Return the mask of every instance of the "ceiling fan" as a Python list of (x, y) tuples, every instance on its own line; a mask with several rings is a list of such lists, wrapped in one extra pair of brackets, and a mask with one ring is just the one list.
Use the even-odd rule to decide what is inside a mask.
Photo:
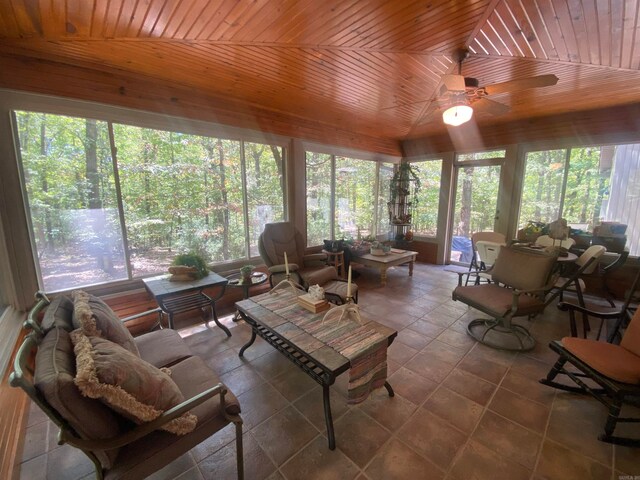
[(476, 78), (466, 77), (461, 74), (462, 63), (469, 55), (468, 49), (460, 49), (455, 52), (454, 57), (458, 64), (458, 74), (444, 74), (441, 81), (441, 87), (436, 98), (431, 103), (424, 113), (419, 123), (429, 120), (437, 113), (441, 113), (444, 123), (454, 126), (460, 125), (468, 121), (472, 118), (474, 111), (481, 112), (486, 112), (493, 115), (500, 115), (509, 112), (511, 107), (487, 98), (492, 95), (554, 85), (558, 83), (558, 78), (552, 74), (532, 76), (484, 86), (480, 86)]

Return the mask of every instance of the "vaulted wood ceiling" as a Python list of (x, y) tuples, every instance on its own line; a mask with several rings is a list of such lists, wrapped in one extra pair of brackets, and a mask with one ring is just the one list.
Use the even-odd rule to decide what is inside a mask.
[[(145, 108), (144, 97), (157, 88), (156, 100), (179, 104), (185, 109), (218, 110), (217, 120), (323, 141), (335, 138), (336, 143), (349, 143), (348, 137), (360, 136), (377, 145), (370, 148), (393, 153), (402, 140), (446, 132), (441, 118), (423, 115), (437, 95), (442, 74), (458, 71), (452, 55), (457, 48), (467, 47), (472, 54), (462, 65), (462, 74), (476, 78), (484, 85), (550, 72), (559, 78), (558, 85), (491, 96), (512, 109), (499, 117), (477, 112), (473, 121), (485, 125), (640, 102), (640, 0), (461, 0), (457, 1), (269, 0), (0, 0), (0, 67), (0, 87), (19, 88)], [(85, 89), (101, 75), (105, 78), (103, 88)], [(163, 111), (177, 113), (179, 105)], [(200, 111), (199, 118), (213, 118)]]

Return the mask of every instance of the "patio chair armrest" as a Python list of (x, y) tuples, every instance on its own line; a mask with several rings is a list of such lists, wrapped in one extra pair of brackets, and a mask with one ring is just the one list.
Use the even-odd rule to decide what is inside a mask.
[(220, 395), (220, 408), (223, 413), (225, 410), (225, 402), (224, 397), (228, 390), (226, 386), (222, 383), (218, 384), (186, 400), (163, 413), (153, 421), (142, 424), (123, 434), (109, 439), (82, 439), (77, 437), (65, 429), (59, 431), (59, 443), (67, 443), (75, 447), (88, 450), (108, 450), (122, 447), (136, 441), (158, 429), (164, 425), (187, 412), (198, 405), (217, 395)]
[(597, 317), (603, 319), (615, 319), (620, 317), (623, 312), (617, 310), (609, 312), (600, 312), (586, 308), (576, 304), (569, 302), (559, 302), (557, 306), (559, 310), (566, 311), (576, 311), (590, 316)]
[(307, 254), (303, 256), (305, 264), (310, 263), (325, 263), (327, 259), (328, 258), (326, 254), (322, 253), (315, 253), (311, 254)]
[[(272, 274), (277, 273), (284, 273), (286, 272), (286, 268), (285, 264), (281, 264), (279, 265), (274, 265), (270, 267), (268, 267), (268, 271)], [(300, 269), (298, 265), (293, 263), (289, 263), (288, 265), (289, 269), (290, 272), (294, 272)]]
[(479, 273), (478, 272), (474, 270), (469, 270), (471, 271), (463, 272), (456, 272), (458, 276), (458, 286), (462, 286), (463, 284), (463, 276), (467, 276), (467, 278), (471, 276), (472, 275), (476, 275)]
[(38, 319), (40, 312), (51, 303), (51, 302), (44, 292), (38, 291), (35, 295), (37, 302), (34, 307), (32, 307), (26, 319), (23, 324), (23, 328), (32, 330), (38, 333), (38, 335), (44, 335), (42, 328)]

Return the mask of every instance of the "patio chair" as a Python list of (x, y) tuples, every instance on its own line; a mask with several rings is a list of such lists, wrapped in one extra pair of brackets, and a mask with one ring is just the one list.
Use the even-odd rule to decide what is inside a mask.
[[(524, 326), (514, 323), (512, 318), (522, 316), (531, 317), (542, 312), (545, 308), (560, 292), (544, 299), (556, 282), (553, 273), (557, 257), (556, 253), (512, 247), (502, 247), (491, 272), (491, 276), (494, 283), (468, 286), (462, 286), (462, 277), (460, 273), (458, 285), (452, 293), (453, 300), (462, 302), (490, 316), (490, 319), (477, 319), (470, 322), (466, 331), (476, 340), (491, 347), (505, 350), (524, 351), (532, 349), (535, 344), (535, 340)], [(567, 280), (566, 285), (574, 281), (574, 276)], [(580, 270), (574, 275), (579, 275)]]
[[(630, 316), (630, 307), (632, 302), (637, 301), (636, 293), (640, 285), (640, 270), (638, 270), (624, 301), (623, 305), (609, 307), (597, 305), (584, 306), (570, 302), (560, 302), (557, 308), (569, 312), (570, 328), (571, 336), (578, 337), (575, 316), (576, 311), (584, 316), (593, 317), (600, 319), (600, 324), (596, 338), (597, 341), (600, 337), (606, 321), (607, 329), (607, 342), (612, 343), (619, 341), (619, 333), (624, 323)], [(584, 324), (583, 337), (585, 339), (588, 331), (589, 331), (588, 324)]]
[[(487, 269), (487, 265), (479, 255), (477, 248), (477, 243), (481, 241), (486, 242), (491, 242), (496, 244), (505, 245), (506, 241), (505, 235), (497, 232), (484, 231), (486, 232), (477, 232), (471, 235), (472, 247), (472, 256), (468, 271), (478, 273)], [(466, 284), (468, 284), (469, 276), (467, 276)]]
[[(640, 310), (637, 310), (630, 323), (619, 345), (593, 340), (570, 337), (566, 337), (559, 341), (553, 341), (548, 345), (552, 350), (559, 354), (559, 358), (546, 377), (540, 383), (573, 393), (590, 394), (608, 408), (608, 415), (604, 428), (604, 433), (598, 436), (600, 441), (628, 446), (640, 447), (640, 437), (615, 436), (614, 432), (618, 422), (629, 423), (639, 423), (640, 418), (620, 417), (623, 404), (640, 402)], [(560, 374), (569, 377), (577, 386), (556, 382), (555, 378)], [(588, 379), (597, 384), (598, 389), (582, 379)], [(567, 363), (573, 368), (564, 368)]]
[(571, 238), (567, 238), (562, 240), (555, 240), (548, 235), (540, 235), (535, 241), (535, 245), (547, 247), (556, 246), (564, 248), (568, 250), (575, 245), (575, 240)]
[[(268, 223), (259, 238), (258, 246), (260, 254), (268, 268), (270, 274), (269, 279), (272, 288), (285, 278), (284, 254), (286, 251), (291, 280), (299, 284), (306, 290), (312, 285), (319, 285), (324, 288), (326, 298), (333, 303), (340, 304), (346, 302), (347, 282), (339, 278), (336, 267), (326, 265), (327, 259), (326, 254), (305, 254), (304, 243), (300, 234), (290, 222)], [(352, 282), (351, 289), (353, 299), (357, 304), (358, 294), (358, 286)]]
[(477, 257), (480, 262), (481, 268), (476, 277), (476, 283), (477, 285), (482, 277), (489, 282), (491, 281), (491, 275), (490, 271), (494, 264), (497, 258), (501, 248), (505, 244), (501, 243), (480, 240), (476, 242), (476, 251)]

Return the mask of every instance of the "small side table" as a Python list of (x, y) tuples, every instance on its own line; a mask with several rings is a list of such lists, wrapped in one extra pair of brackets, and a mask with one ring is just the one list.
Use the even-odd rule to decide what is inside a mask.
[[(195, 309), (211, 308), (212, 316), (215, 323), (230, 338), (231, 334), (228, 328), (219, 322), (215, 308), (215, 303), (223, 296), (228, 280), (213, 272), (209, 272), (208, 276), (198, 280), (174, 282), (169, 280), (171, 276), (166, 274), (142, 279), (147, 291), (152, 294), (162, 311), (168, 315), (169, 328), (174, 329), (173, 315)], [(210, 297), (203, 292), (204, 288), (220, 287), (220, 292), (216, 298)]]
[[(233, 274), (227, 277), (229, 283), (226, 285), (230, 288), (243, 288), (243, 299), (249, 299), (249, 292), (250, 288), (263, 284), (267, 281), (268, 277), (267, 273), (259, 272), (255, 272), (251, 274), (250, 282), (246, 283), (242, 282), (241, 274), (239, 273)], [(239, 321), (241, 319), (240, 315), (237, 310), (232, 320), (235, 322)]]
[(331, 252), (324, 250), (321, 252), (327, 255), (327, 264), (335, 267), (339, 276), (344, 276), (344, 251), (335, 252)]

